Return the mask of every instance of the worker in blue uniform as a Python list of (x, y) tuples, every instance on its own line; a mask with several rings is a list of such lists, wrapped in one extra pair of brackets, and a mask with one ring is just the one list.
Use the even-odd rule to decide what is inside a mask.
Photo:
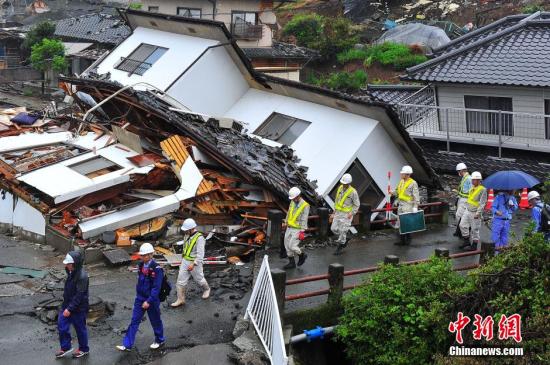
[(492, 239), (495, 245), (495, 248), (498, 252), (499, 248), (507, 247), (510, 227), (513, 214), (518, 208), (518, 203), (512, 192), (506, 191), (502, 191), (497, 193), (491, 208), (493, 216), (492, 225)]
[(155, 341), (150, 346), (154, 351), (164, 345), (165, 341), (163, 333), (163, 324), (161, 319), (160, 306), (160, 300), (159, 296), (164, 275), (163, 270), (153, 259), (154, 247), (149, 243), (143, 243), (139, 250), (139, 254), (142, 261), (138, 267), (138, 280), (136, 288), (136, 296), (134, 304), (131, 322), (124, 337), (122, 345), (117, 345), (116, 348), (121, 351), (130, 351), (134, 344), (136, 335), (145, 312), (147, 312), (149, 320), (152, 326), (155, 337)]
[(535, 225), (533, 231), (543, 233), (545, 240), (550, 241), (550, 206), (542, 201), (540, 195), (537, 191), (531, 191), (528, 195), (528, 200), (529, 204), (532, 209), (532, 219)]
[(80, 252), (72, 251), (68, 253), (63, 261), (68, 276), (64, 286), (63, 301), (58, 316), (58, 330), (61, 349), (55, 354), (56, 358), (63, 358), (73, 352), (71, 341), (70, 327), (72, 324), (76, 331), (79, 347), (72, 355), (73, 358), (79, 358), (89, 354), (88, 339), (86, 324), (86, 318), (89, 308), (89, 280), (88, 275), (83, 268), (83, 258)]

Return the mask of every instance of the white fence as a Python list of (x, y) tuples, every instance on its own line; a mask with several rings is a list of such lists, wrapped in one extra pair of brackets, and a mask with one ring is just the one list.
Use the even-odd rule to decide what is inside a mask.
[(249, 318), (252, 322), (261, 341), (267, 353), (272, 365), (287, 365), (288, 361), (285, 348), (282, 329), (273, 282), (271, 277), (267, 254), (265, 255), (254, 287), (251, 296), (245, 315), (245, 319)]

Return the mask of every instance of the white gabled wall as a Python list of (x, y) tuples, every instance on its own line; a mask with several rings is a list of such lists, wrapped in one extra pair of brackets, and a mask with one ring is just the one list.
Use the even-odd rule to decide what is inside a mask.
[[(227, 52), (223, 47), (210, 48), (175, 84), (166, 92), (171, 96), (193, 111), (219, 117), (223, 116), (225, 112), (235, 104), (250, 87), (235, 64)], [(185, 69), (181, 69), (181, 73)]]
[(246, 127), (252, 133), (274, 112), (280, 113), (302, 119), (312, 123), (291, 146), (301, 160), (299, 164), (309, 167), (308, 176), (309, 180), (317, 180), (319, 194), (323, 195), (327, 194), (338, 180), (340, 176), (351, 163), (355, 157), (357, 152), (371, 133), (379, 123), (378, 121), (317, 104), (253, 89), (250, 89), (224, 116), (248, 123)]
[(21, 228), (25, 231), (31, 232), (45, 237), (45, 232), (46, 222), (44, 217), (41, 212), (36, 209), (21, 199), (17, 199), (15, 209), (13, 213), (13, 226)]
[[(146, 82), (151, 84), (162, 90), (164, 90), (209, 46), (219, 43), (218, 41), (166, 32), (153, 29), (138, 27), (129, 37), (112, 51), (98, 66), (98, 73), (101, 74), (111, 73), (111, 80), (120, 82), (124, 85), (128, 85), (140, 82)], [(168, 48), (168, 51), (153, 64), (151, 68), (142, 75), (133, 75), (129, 76), (127, 72), (115, 69), (115, 67), (120, 61), (122, 57), (128, 57), (141, 43), (145, 43), (162, 47)], [(143, 89), (143, 86), (136, 86), (137, 89)]]

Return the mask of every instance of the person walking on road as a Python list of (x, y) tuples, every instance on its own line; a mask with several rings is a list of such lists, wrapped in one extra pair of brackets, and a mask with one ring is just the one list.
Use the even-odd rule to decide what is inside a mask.
[(528, 195), (528, 200), (529, 204), (532, 209), (531, 213), (533, 222), (535, 223), (534, 232), (541, 232), (544, 236), (545, 240), (550, 241), (550, 206), (541, 200), (540, 195), (537, 191), (531, 191)]
[(472, 187), (469, 192), (465, 210), (460, 223), (461, 232), (464, 242), (460, 247), (461, 248), (471, 251), (476, 250), (480, 239), (480, 231), (483, 211), (487, 202), (487, 189), (481, 184), (482, 176), (478, 171), (472, 173)]
[(360, 202), (358, 194), (355, 188), (350, 185), (352, 181), (352, 177), (348, 172), (342, 176), (340, 181), (341, 185), (338, 187), (335, 198), (334, 211), (333, 218), (331, 227), (331, 231), (338, 236), (337, 243), (337, 248), (334, 254), (338, 256), (347, 245), (349, 239), (346, 240), (346, 236), (349, 229), (350, 229), (353, 217), (359, 210)]
[(456, 170), (461, 179), (458, 188), (456, 191), (457, 195), (456, 214), (455, 213), (456, 221), (456, 230), (453, 236), (462, 237), (460, 229), (460, 221), (466, 209), (466, 204), (469, 192), (472, 186), (470, 173), (469, 175), (467, 167), (464, 163), (460, 163), (456, 165)]
[(492, 227), (492, 239), (495, 245), (496, 250), (508, 246), (508, 237), (513, 214), (518, 208), (518, 203), (512, 192), (506, 191), (497, 193), (491, 209), (493, 214)]
[(81, 253), (76, 251), (72, 251), (68, 253), (63, 261), (68, 276), (64, 286), (63, 301), (58, 316), (58, 330), (61, 349), (55, 354), (56, 358), (63, 358), (73, 352), (71, 341), (70, 325), (72, 325), (75, 329), (77, 336), (79, 347), (72, 355), (73, 358), (80, 358), (89, 354), (88, 340), (88, 336), (86, 324), (86, 319), (89, 308), (89, 277), (83, 267), (83, 258)]
[(136, 297), (134, 303), (131, 322), (124, 337), (122, 345), (117, 345), (116, 348), (121, 351), (130, 351), (134, 344), (136, 335), (145, 312), (147, 312), (155, 337), (155, 341), (150, 345), (150, 349), (156, 350), (165, 344), (160, 308), (160, 299), (159, 295), (161, 290), (164, 273), (162, 268), (153, 260), (154, 248), (150, 243), (144, 243), (140, 246), (139, 253), (142, 262), (138, 265), (138, 279), (136, 287)]
[(309, 209), (309, 205), (306, 201), (302, 199), (300, 189), (297, 187), (292, 187), (289, 191), (289, 199), (291, 200), (285, 221), (286, 223), (286, 229), (284, 239), (284, 244), (289, 261), (287, 265), (284, 266), (284, 269), (291, 269), (296, 267), (295, 256), (299, 257), (297, 265), (300, 266), (305, 262), (307, 255), (300, 249), (299, 244), (301, 240), (303, 240), (308, 223)]
[(182, 260), (180, 267), (176, 285), (177, 296), (177, 300), (170, 305), (173, 307), (178, 307), (185, 304), (185, 288), (191, 276), (200, 286), (203, 290), (202, 298), (207, 299), (210, 295), (210, 288), (204, 276), (203, 269), (203, 263), (205, 252), (205, 247), (206, 241), (203, 235), (196, 229), (197, 225), (193, 218), (188, 218), (183, 223), (181, 229), (184, 233)]
[[(413, 179), (411, 177), (413, 170), (411, 166), (403, 166), (400, 172), (400, 176), (401, 178), (395, 191), (391, 191), (390, 194), (396, 198), (395, 203), (398, 207), (398, 215), (406, 213), (416, 213), (418, 210), (418, 206), (420, 202), (418, 183)], [(408, 233), (400, 235), (400, 241), (395, 244), (400, 245), (409, 245), (412, 239), (411, 234)]]

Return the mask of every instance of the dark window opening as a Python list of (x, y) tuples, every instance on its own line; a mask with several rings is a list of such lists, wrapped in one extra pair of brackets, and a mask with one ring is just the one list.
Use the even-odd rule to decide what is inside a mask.
[(148, 9), (148, 11), (154, 13), (158, 13), (159, 11), (159, 6), (149, 6)]
[(254, 133), (254, 134), (289, 146), (296, 141), (300, 135), (304, 132), (311, 123), (307, 121), (281, 114), (273, 113)]
[[(497, 135), (500, 133), (507, 136), (512, 136), (514, 135), (512, 114), (508, 113), (489, 112), (481, 111), (466, 111), (466, 122), (467, 132), (472, 133), (492, 134)], [(475, 109), (495, 111), (512, 112), (512, 98), (500, 97), (472, 96), (464, 95), (465, 109)], [(501, 122), (499, 124), (499, 118)]]
[[(361, 204), (369, 204), (372, 207), (377, 207), (384, 198), (384, 194), (358, 159), (356, 159), (346, 172), (352, 175), (353, 183), (352, 181), (352, 186), (357, 190)], [(330, 193), (330, 197), (334, 200), (335, 199), (337, 188), (341, 184), (337, 183)]]
[(177, 9), (177, 15), (183, 16), (184, 17), (191, 18), (200, 19), (202, 15), (202, 9), (197, 8), (179, 7)]
[(130, 75), (135, 74), (142, 75), (169, 49), (143, 43), (127, 57), (123, 57), (119, 63), (114, 67), (119, 70), (129, 72)]

